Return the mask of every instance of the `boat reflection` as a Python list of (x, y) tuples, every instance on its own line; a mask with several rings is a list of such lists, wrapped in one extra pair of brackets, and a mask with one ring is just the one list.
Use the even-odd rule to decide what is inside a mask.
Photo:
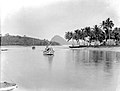
[(52, 64), (54, 55), (46, 55), (44, 56), (46, 60), (47, 62), (48, 60), (48, 69), (51, 70), (52, 68)]

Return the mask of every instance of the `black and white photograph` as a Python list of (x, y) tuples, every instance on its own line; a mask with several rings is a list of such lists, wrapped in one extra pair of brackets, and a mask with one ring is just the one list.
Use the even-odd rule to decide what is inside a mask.
[(0, 91), (120, 91), (120, 0), (1, 0), (0, 3), (0, 59)]

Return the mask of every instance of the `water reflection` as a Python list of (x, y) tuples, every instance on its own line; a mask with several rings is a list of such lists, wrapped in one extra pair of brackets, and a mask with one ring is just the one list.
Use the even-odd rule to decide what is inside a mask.
[(48, 69), (51, 70), (52, 68), (52, 64), (54, 55), (48, 55), (44, 57), (48, 58), (47, 59), (48, 63)]
[(51, 70), (52, 68), (52, 64), (54, 55), (45, 55), (43, 56), (47, 59), (45, 60), (48, 61), (48, 69)]
[(90, 62), (100, 63), (102, 59), (103, 60), (104, 60), (103, 57), (103, 53), (104, 55), (103, 51), (91, 51), (89, 52), (90, 58), (89, 56), (90, 61), (89, 59)]
[[(73, 61), (75, 63), (76, 67), (82, 65), (80, 64), (89, 65), (93, 65), (98, 66), (102, 65), (104, 67), (104, 71), (109, 72), (110, 72), (110, 71), (112, 68), (112, 64), (119, 62), (120, 62), (120, 52), (109, 51), (105, 51), (93, 50), (87, 50), (79, 49), (81, 50), (76, 49), (72, 49), (74, 50), (71, 50), (72, 60), (70, 61)], [(70, 54), (68, 54), (68, 56), (69, 58)]]
[[(72, 91), (81, 91), (79, 90), (86, 91), (115, 91), (115, 87), (117, 83), (116, 83), (118, 79), (117, 78), (120, 67), (117, 68), (120, 64), (119, 65), (120, 59), (120, 54), (119, 52), (101, 51), (85, 49), (77, 49), (73, 50), (69, 49), (55, 48), (55, 56), (44, 56), (42, 52), (39, 51), (45, 48), (43, 47), (36, 48), (39, 50), (32, 51), (31, 48), (17, 48), (16, 46), (16, 49), (12, 49), (6, 53), (2, 52), (2, 68), (4, 68), (2, 71), (8, 74), (8, 76), (19, 85), (19, 88), (27, 89), (25, 91), (44, 91), (40, 89), (45, 89), (45, 91), (70, 91), (69, 89), (67, 88), (74, 89)], [(7, 78), (4, 74), (3, 80), (7, 79)], [(20, 90), (20, 91), (24, 91), (23, 90)]]
[(118, 62), (120, 59), (120, 52), (105, 51), (94, 50), (74, 50), (76, 49), (72, 50), (72, 55), (74, 55), (74, 58), (77, 58), (73, 60), (80, 61), (80, 60), (88, 62), (93, 62), (98, 63), (104, 60), (105, 61), (112, 61), (116, 62), (114, 61)]

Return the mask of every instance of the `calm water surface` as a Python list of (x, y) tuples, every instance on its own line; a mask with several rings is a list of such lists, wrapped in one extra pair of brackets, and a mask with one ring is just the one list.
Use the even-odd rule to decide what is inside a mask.
[(85, 48), (86, 49), (71, 49), (64, 47), (53, 47), (55, 51), (55, 55), (53, 56), (45, 56), (43, 55), (43, 51), (45, 47), (38, 47), (34, 50), (31, 49), (31, 47), (19, 47), (15, 46), (17, 47), (4, 47), (8, 49), (8, 51), (2, 51), (1, 54), (1, 72), (2, 80), (5, 81), (14, 82), (18, 84), (19, 88), (13, 91), (120, 91), (120, 52), (111, 51), (99, 50), (93, 50)]

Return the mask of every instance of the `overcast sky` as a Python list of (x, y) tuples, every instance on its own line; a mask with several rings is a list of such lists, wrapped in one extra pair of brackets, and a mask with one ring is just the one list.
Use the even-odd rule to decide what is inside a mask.
[(3, 34), (7, 33), (15, 35), (25, 35), (38, 38), (44, 39), (49, 39), (49, 40), (55, 35), (59, 35), (63, 37), (66, 31), (72, 31), (76, 29), (85, 28), (83, 27), (89, 26), (93, 27), (96, 24), (100, 25), (101, 21), (105, 20), (109, 17), (112, 19), (115, 24), (115, 26), (120, 26), (120, 11), (119, 13), (120, 7), (120, 0), (2, 0), (2, 4), (1, 23), (1, 29), (2, 29), (1, 33)]

